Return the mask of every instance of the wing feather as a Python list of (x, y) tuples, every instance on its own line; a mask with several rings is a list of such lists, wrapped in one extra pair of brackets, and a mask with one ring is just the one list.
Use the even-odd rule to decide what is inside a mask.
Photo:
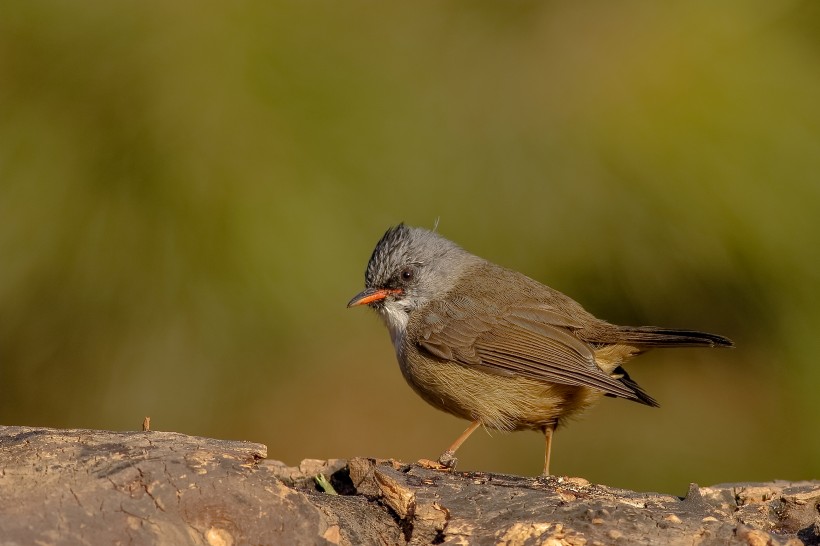
[(512, 305), (504, 309), (493, 309), (491, 313), (475, 313), (476, 305), (468, 298), (462, 297), (448, 301), (430, 304), (425, 310), (421, 326), (422, 331), (416, 342), (419, 348), (440, 359), (452, 361), (501, 375), (518, 375), (545, 382), (592, 387), (614, 396), (637, 400), (638, 396), (627, 384), (603, 371), (596, 364), (592, 347), (573, 334), (581, 325), (556, 309), (545, 306)]

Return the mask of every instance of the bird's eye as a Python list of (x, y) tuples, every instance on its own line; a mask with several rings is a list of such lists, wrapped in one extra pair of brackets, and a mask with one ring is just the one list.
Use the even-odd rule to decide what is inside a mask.
[(405, 281), (410, 281), (414, 278), (415, 272), (413, 268), (411, 267), (406, 267), (406, 268), (402, 270), (401, 275), (402, 280)]

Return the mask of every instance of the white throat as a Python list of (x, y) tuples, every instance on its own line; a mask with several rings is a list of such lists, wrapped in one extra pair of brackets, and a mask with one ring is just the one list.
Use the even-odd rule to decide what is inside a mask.
[(397, 356), (400, 356), (402, 344), (409, 319), (409, 315), (403, 304), (399, 302), (393, 301), (386, 304), (378, 310), (381, 317), (389, 331)]

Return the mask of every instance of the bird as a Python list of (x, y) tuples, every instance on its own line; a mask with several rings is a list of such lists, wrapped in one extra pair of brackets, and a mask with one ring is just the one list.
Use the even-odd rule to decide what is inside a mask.
[(350, 300), (347, 308), (365, 305), (374, 309), (388, 328), (402, 376), (413, 390), (431, 406), (471, 422), (467, 429), (434, 461), (424, 460), (431, 468), (454, 469), (456, 451), (479, 426), (498, 431), (536, 430), (544, 433), (545, 445), (543, 475), (548, 476), (554, 431), (605, 396), (621, 398), (656, 408), (659, 403), (637, 384), (622, 367), (625, 362), (650, 349), (666, 347), (734, 347), (733, 341), (723, 336), (699, 331), (648, 326), (618, 326), (595, 317), (570, 297), (523, 274), (478, 257), (434, 231), (400, 224), (386, 230), (373, 251), (365, 270), (365, 289)]

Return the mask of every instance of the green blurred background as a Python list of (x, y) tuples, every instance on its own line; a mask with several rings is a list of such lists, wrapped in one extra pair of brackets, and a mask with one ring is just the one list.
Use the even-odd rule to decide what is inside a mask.
[[(0, 21), (0, 422), (7, 424), (137, 430), (146, 414), (156, 429), (267, 443), (270, 457), (294, 464), (303, 458), (374, 456), (411, 460), (437, 456), (467, 424), (428, 407), (403, 383), (386, 330), (373, 312), (344, 306), (361, 287), (371, 249), (387, 227), (400, 221), (432, 227), (477, 254), (527, 274), (574, 297), (595, 314), (614, 322), (704, 329), (734, 338), (736, 350), (657, 351), (631, 364), (630, 372), (663, 406), (657, 410), (609, 398), (556, 436), (553, 471), (619, 486), (684, 494), (688, 483), (817, 478), (820, 473), (820, 365), (820, 174), (820, 4), (813, 1), (506, 3), (247, 2), (227, 3), (17, 2), (5, 3)], [(540, 434), (476, 434), (460, 451), (460, 469), (539, 474), (543, 448)]]

